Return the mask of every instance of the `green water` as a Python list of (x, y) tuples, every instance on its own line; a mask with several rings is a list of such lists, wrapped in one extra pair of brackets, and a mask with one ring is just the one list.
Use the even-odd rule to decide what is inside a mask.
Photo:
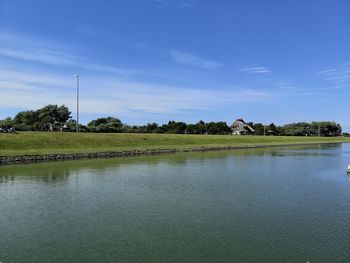
[(345, 170), (350, 161), (350, 144), (305, 148), (286, 148), (170, 155), (126, 159), (96, 160), (0, 167), (0, 262), (5, 263), (65, 263), (96, 262), (100, 263), (119, 262), (350, 262), (350, 182)]

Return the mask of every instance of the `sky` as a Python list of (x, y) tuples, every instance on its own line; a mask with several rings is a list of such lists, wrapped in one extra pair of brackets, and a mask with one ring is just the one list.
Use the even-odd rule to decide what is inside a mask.
[(111, 116), (116, 117), (129, 124), (164, 123), (170, 120), (190, 122), (205, 121), (225, 121), (230, 124), (237, 118), (243, 118), (247, 121), (273, 123), (280, 125), (293, 122), (330, 120), (340, 123), (345, 131), (350, 131), (349, 99), (350, 93), (350, 1), (346, 0), (264, 0), (117, 0), (113, 1), (65, 0), (0, 0), (0, 119), (15, 115), (18, 111), (36, 109), (48, 104), (63, 104), (69, 107), (75, 117), (76, 74), (80, 74), (80, 118), (83, 123), (98, 117)]

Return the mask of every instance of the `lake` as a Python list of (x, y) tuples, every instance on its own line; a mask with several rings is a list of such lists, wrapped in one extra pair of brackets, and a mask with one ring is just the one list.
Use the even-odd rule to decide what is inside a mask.
[(345, 169), (350, 162), (350, 144), (335, 144), (326, 146), (274, 148), (217, 152), (179, 154), (159, 156), (33, 164), (0, 167), (0, 263), (13, 263), (114, 262), (319, 262), (348, 262), (350, 258), (350, 182)]

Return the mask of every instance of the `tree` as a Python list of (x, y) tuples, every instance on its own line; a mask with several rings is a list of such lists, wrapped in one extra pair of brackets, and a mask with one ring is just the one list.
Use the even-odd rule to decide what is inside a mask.
[(166, 124), (163, 124), (159, 129), (160, 133), (165, 133), (178, 134), (182, 134), (186, 133), (187, 128), (187, 124), (183, 122), (180, 122), (170, 121)]
[(277, 128), (274, 123), (271, 123), (268, 127), (268, 133), (271, 135), (277, 135), (278, 133)]
[(23, 111), (18, 113), (14, 118), (13, 123), (15, 128), (19, 130), (48, 130), (50, 126), (55, 127), (59, 130), (62, 126), (66, 124), (71, 117), (70, 115), (71, 113), (67, 107), (63, 105), (59, 107), (56, 105), (48, 105), (35, 111)]
[(207, 128), (208, 134), (226, 134), (230, 133), (230, 129), (226, 122), (210, 122), (209, 124), (208, 122)]
[(122, 132), (123, 130), (123, 126), (122, 122), (118, 119), (113, 117), (109, 117), (105, 118), (100, 118), (90, 121), (87, 125), (88, 130), (95, 132)]
[(207, 124), (202, 120), (201, 120), (195, 125), (197, 125), (197, 129), (199, 134), (206, 134), (207, 132)]
[(67, 122), (71, 117), (71, 113), (67, 107), (63, 105), (59, 106), (61, 107), (56, 108), (57, 112), (57, 115), (55, 121), (60, 123), (62, 124)]
[(342, 129), (340, 125), (334, 122), (326, 121), (322, 121), (324, 122), (314, 122), (310, 123), (302, 122), (287, 124), (282, 127), (283, 133), (282, 135), (301, 136), (340, 136), (342, 131)]
[(255, 131), (255, 135), (264, 135), (264, 128), (263, 124), (259, 123), (255, 123), (253, 127)]
[(23, 111), (21, 112), (20, 112), (14, 117), (13, 122), (14, 125), (17, 130), (33, 130), (33, 126), (37, 119), (37, 117), (34, 111)]
[(148, 123), (146, 126), (146, 132), (149, 133), (154, 133), (156, 132), (158, 128), (158, 124), (156, 123)]
[(8, 127), (13, 125), (13, 120), (9, 117), (5, 118), (4, 120), (0, 120), (0, 127)]
[(187, 127), (187, 133), (190, 134), (199, 134), (198, 128), (196, 124), (188, 124)]

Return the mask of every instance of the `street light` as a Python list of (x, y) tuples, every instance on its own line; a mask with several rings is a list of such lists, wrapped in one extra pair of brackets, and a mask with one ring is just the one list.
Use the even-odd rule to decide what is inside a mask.
[(266, 134), (265, 119), (265, 110), (266, 109), (262, 108), (263, 120), (263, 136), (267, 135)]
[(77, 111), (77, 117), (76, 128), (76, 132), (79, 132), (79, 80), (80, 76), (77, 74), (78, 75), (73, 75), (76, 77), (77, 83), (76, 82), (77, 86), (76, 90), (77, 94), (76, 97), (77, 103), (76, 101)]

